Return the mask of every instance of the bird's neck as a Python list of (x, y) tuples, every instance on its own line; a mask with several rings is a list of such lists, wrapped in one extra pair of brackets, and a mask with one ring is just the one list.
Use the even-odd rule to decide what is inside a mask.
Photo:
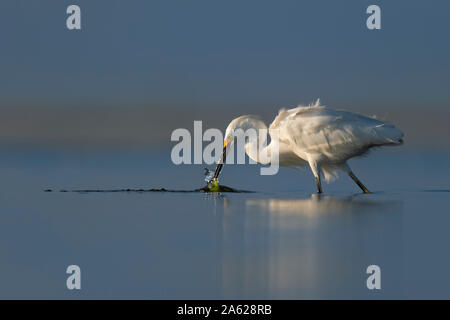
[(271, 145), (265, 145), (265, 141), (259, 142), (261, 140), (257, 139), (251, 139), (250, 141), (245, 144), (245, 149), (246, 153), (250, 159), (261, 164), (270, 164), (271, 156)]
[(238, 132), (236, 136), (238, 141), (238, 146), (245, 142), (245, 151), (249, 158), (254, 161), (263, 164), (270, 164), (271, 149), (270, 145), (267, 145), (268, 131), (267, 126), (261, 120), (250, 117), (241, 117), (235, 127), (235, 132)]

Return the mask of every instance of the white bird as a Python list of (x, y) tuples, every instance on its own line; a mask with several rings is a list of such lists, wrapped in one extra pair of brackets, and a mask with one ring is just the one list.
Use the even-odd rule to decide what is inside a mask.
[[(403, 133), (392, 125), (378, 120), (353, 113), (329, 108), (321, 105), (319, 98), (314, 105), (300, 106), (289, 110), (281, 109), (269, 128), (269, 132), (274, 129), (278, 131), (279, 165), (294, 168), (310, 166), (316, 181), (318, 193), (322, 193), (321, 176), (328, 182), (337, 175), (338, 170), (342, 170), (351, 177), (364, 193), (370, 193), (352, 171), (347, 163), (348, 159), (363, 155), (373, 147), (402, 145)], [(258, 117), (247, 115), (233, 119), (226, 129), (223, 154), (217, 165), (213, 178), (216, 182), (228, 152), (236, 136), (236, 132), (244, 132), (249, 129), (267, 129), (267, 127)], [(273, 138), (268, 145), (264, 142), (260, 144), (259, 139), (247, 139), (245, 143), (245, 150), (248, 156), (255, 161), (264, 164), (269, 164), (271, 161), (262, 161), (258, 154), (257, 145), (266, 145), (260, 152), (270, 155), (274, 144)]]

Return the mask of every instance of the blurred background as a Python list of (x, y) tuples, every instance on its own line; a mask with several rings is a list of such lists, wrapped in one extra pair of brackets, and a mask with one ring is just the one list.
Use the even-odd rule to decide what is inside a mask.
[[(272, 120), (280, 108), (309, 103), (320, 97), (324, 105), (358, 112), (392, 122), (405, 132), (405, 148), (440, 149), (449, 147), (450, 59), (450, 44), (446, 38), (450, 2), (437, 0), (431, 5), (425, 1), (295, 1), (149, 1), (137, 0), (79, 1), (51, 0), (38, 1), (6, 0), (0, 3), (1, 50), (0, 55), (0, 143), (7, 145), (27, 145), (69, 148), (114, 148), (133, 149), (170, 148), (170, 133), (177, 128), (192, 128), (194, 120), (204, 120), (203, 128), (214, 127), (224, 129), (230, 120), (241, 114), (260, 114), (268, 122)], [(366, 29), (366, 8), (373, 3), (380, 5), (382, 12), (382, 29), (374, 31)], [(82, 29), (71, 31), (66, 28), (66, 9), (72, 3), (81, 7)]]
[[(345, 0), (222, 1), (202, 0), (1, 0), (0, 13), (0, 298), (357, 298), (448, 298), (450, 258), (448, 248), (450, 169), (450, 44), (448, 40), (449, 0)], [(318, 98), (331, 108), (346, 109), (393, 123), (405, 133), (405, 144), (398, 148), (386, 148), (365, 158), (350, 160), (353, 169), (374, 194), (364, 196), (347, 176), (323, 187), (327, 195), (317, 198), (311, 170), (297, 172), (283, 168), (274, 176), (259, 176), (259, 166), (225, 166), (220, 183), (257, 193), (216, 195), (195, 193), (114, 192), (109, 193), (46, 192), (42, 190), (159, 188), (192, 190), (203, 186), (203, 165), (174, 165), (170, 160), (171, 132), (178, 128), (193, 129), (193, 120), (203, 120), (203, 127), (224, 129), (231, 120), (241, 114), (259, 114), (269, 124), (280, 109), (311, 103)], [(382, 292), (367, 291), (365, 267), (372, 264), (382, 266)], [(83, 276), (81, 292), (66, 289), (66, 266), (80, 264)], [(81, 7), (81, 30), (66, 29), (66, 8), (74, 3)], [(375, 3), (381, 7), (381, 30), (366, 29), (366, 8)]]

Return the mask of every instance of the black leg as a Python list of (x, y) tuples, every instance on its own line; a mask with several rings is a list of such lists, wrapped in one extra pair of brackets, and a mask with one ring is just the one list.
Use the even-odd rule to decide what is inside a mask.
[(315, 176), (315, 177), (317, 188), (318, 191), (317, 191), (319, 194), (322, 193), (321, 181), (320, 176)]
[(348, 174), (354, 181), (362, 190), (364, 193), (369, 194), (371, 193), (362, 183), (354, 174), (352, 171), (349, 171)]

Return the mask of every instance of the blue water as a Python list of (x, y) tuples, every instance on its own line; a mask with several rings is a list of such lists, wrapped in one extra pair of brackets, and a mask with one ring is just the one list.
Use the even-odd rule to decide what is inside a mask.
[[(59, 189), (167, 188), (192, 190), (203, 186), (203, 165), (174, 166), (170, 161), (170, 150), (157, 152), (70, 150), (19, 148), (4, 148), (0, 155), (0, 298), (60, 298), (64, 299), (93, 298), (183, 299), (336, 298), (449, 298), (450, 275), (449, 234), (450, 216), (450, 152), (415, 152), (394, 148), (376, 151), (366, 158), (352, 160), (350, 164), (357, 175), (375, 193), (368, 195), (360, 194), (358, 187), (347, 177), (343, 176), (336, 182), (324, 185), (324, 195), (316, 196), (314, 180), (310, 172), (282, 168), (277, 176), (259, 176), (259, 166), (225, 166), (220, 182), (234, 188), (256, 191), (252, 193), (225, 194), (181, 193), (59, 193)], [(66, 287), (66, 267), (73, 264), (80, 265), (82, 289), (70, 291)], [(381, 290), (368, 290), (366, 286), (366, 267), (373, 264), (381, 267)], [(54, 192), (43, 192), (50, 187)]]

